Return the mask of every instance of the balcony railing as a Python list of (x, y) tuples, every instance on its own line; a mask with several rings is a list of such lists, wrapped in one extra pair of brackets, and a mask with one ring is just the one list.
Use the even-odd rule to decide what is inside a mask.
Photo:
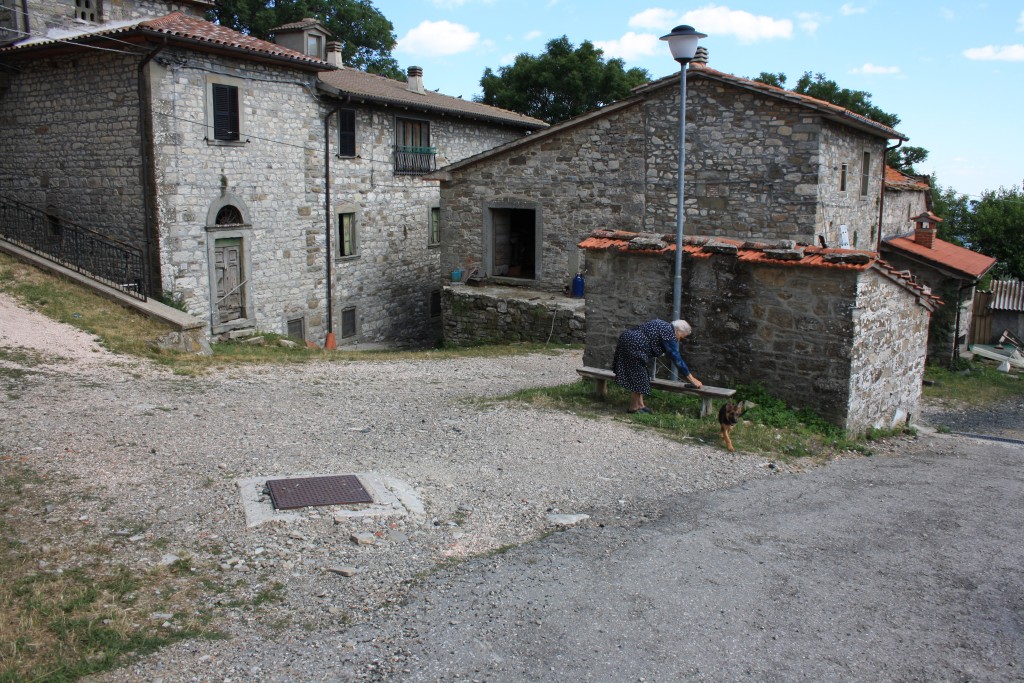
[(430, 147), (395, 147), (395, 174), (423, 174), (436, 170), (436, 148)]
[(145, 258), (142, 250), (96, 231), (59, 218), (40, 210), (0, 196), (0, 237), (22, 248), (37, 254), (98, 281), (121, 290), (131, 296), (146, 301), (148, 293)]

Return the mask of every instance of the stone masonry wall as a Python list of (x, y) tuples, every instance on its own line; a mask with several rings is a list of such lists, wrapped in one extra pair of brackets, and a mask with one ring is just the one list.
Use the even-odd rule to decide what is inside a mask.
[(886, 191), (884, 199), (882, 229), (882, 239), (905, 235), (913, 233), (915, 227), (912, 218), (928, 210), (927, 203), (927, 193), (914, 191)]
[[(132, 20), (143, 20), (163, 16), (175, 11), (180, 11), (190, 16), (202, 17), (205, 11), (193, 3), (170, 0), (102, 0), (101, 22), (105, 23)], [(28, 0), (28, 11), (30, 18), (30, 28), (35, 33), (51, 28), (84, 29), (89, 25), (76, 20), (76, 7), (75, 0)]]
[(853, 313), (856, 343), (852, 346), (850, 401), (846, 428), (859, 433), (871, 428), (886, 428), (909, 423), (917, 416), (925, 365), (928, 336), (928, 316), (924, 315), (915, 295), (904, 289), (896, 287), (876, 270), (870, 270), (861, 277), (858, 284), (857, 305)]
[[(827, 246), (874, 250), (877, 246), (882, 180), (882, 162), (885, 152), (885, 141), (847, 128), (831, 124), (823, 128), (821, 164), (817, 219), (811, 243), (816, 243), (818, 235), (823, 235)], [(862, 179), (865, 152), (869, 155), (867, 192), (862, 194)], [(846, 191), (841, 189), (842, 164), (847, 166)], [(841, 228), (846, 225), (848, 245), (841, 244)]]
[(7, 196), (40, 209), (51, 209), (60, 217), (136, 244), (143, 239), (144, 212), (140, 181), (141, 160), (136, 69), (138, 57), (110, 53), (90, 52), (70, 58), (18, 62), (19, 71), (10, 75), (10, 87), (0, 91), (0, 190)]
[[(927, 325), (927, 312), (902, 288), (869, 272), (859, 276), (857, 269), (795, 267), (783, 264), (753, 264), (718, 254), (684, 258), (683, 317), (692, 323), (695, 333), (681, 345), (681, 353), (697, 377), (710, 385), (727, 386), (760, 383), (793, 406), (810, 408), (835, 424), (856, 431), (900, 421), (917, 410), (912, 390), (895, 392), (889, 377), (906, 377), (906, 382), (920, 384), (918, 327)], [(586, 365), (609, 368), (617, 336), (626, 328), (656, 317), (671, 317), (672, 255), (649, 255), (602, 251), (588, 253)], [(884, 382), (870, 383), (888, 343), (894, 351), (884, 356)], [(869, 279), (873, 286), (861, 285), (861, 278)]]
[(442, 302), (444, 329), (443, 339), (448, 344), (467, 346), (484, 343), (530, 342), (538, 343), (581, 344), (585, 341), (586, 320), (580, 307), (550, 300), (534, 301), (504, 297), (480, 291), (473, 287), (447, 287), (443, 289)]

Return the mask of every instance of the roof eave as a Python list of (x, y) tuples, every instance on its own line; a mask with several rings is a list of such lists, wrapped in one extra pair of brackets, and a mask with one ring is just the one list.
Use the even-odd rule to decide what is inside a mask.
[(975, 283), (979, 282), (998, 262), (994, 261), (979, 274), (975, 275), (955, 268), (936, 260), (930, 259), (923, 255), (892, 243), (890, 238), (883, 241), (881, 246), (897, 252), (903, 257), (915, 262), (932, 268), (947, 277), (962, 280), (969, 280)]

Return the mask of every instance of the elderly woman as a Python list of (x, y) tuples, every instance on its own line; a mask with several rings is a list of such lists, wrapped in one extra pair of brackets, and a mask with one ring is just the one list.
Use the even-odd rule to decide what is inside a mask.
[(618, 340), (613, 361), (613, 368), (616, 383), (631, 392), (631, 399), (629, 413), (649, 413), (653, 412), (644, 404), (644, 397), (651, 394), (650, 376), (648, 366), (651, 359), (667, 354), (678, 368), (681, 376), (698, 388), (702, 386), (701, 382), (694, 377), (680, 355), (678, 349), (678, 344), (691, 333), (691, 326), (684, 320), (677, 320), (671, 323), (656, 319), (622, 333)]

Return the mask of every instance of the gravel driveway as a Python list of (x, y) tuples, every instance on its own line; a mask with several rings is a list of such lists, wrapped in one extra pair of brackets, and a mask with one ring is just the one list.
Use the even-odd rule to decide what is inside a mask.
[[(116, 357), (99, 348), (88, 335), (18, 308), (0, 293), (0, 369), (18, 369), (18, 376), (0, 374), (1, 440), (8, 453), (51, 476), (59, 504), (45, 512), (55, 528), (87, 525), (97, 539), (112, 544), (117, 560), (142, 568), (182, 556), (243, 580), (251, 594), (280, 583), (282, 600), (270, 610), (222, 608), (224, 641), (184, 641), (97, 681), (328, 680), (387, 671), (386, 662), (346, 662), (353, 626), (364, 630), (397, 610), (412, 584), (446, 561), (501, 551), (557, 528), (549, 514), (589, 515), (580, 528), (631, 527), (657, 517), (685, 494), (728, 488), (781, 472), (758, 455), (726, 452), (714, 445), (677, 443), (634, 429), (627, 421), (595, 420), (488, 399), (529, 387), (574, 382), (582, 352), (434, 361), (311, 363), (295, 366), (242, 368), (183, 378), (143, 361)], [(291, 519), (248, 526), (240, 480), (349, 472), (373, 475), (406, 491), (422, 506), (422, 513), (337, 519), (325, 508), (306, 508)], [(911, 448), (916, 440), (904, 437), (880, 446), (890, 452)], [(32, 363), (16, 359), (12, 349), (31, 351)], [(145, 529), (126, 538), (123, 528)]]

